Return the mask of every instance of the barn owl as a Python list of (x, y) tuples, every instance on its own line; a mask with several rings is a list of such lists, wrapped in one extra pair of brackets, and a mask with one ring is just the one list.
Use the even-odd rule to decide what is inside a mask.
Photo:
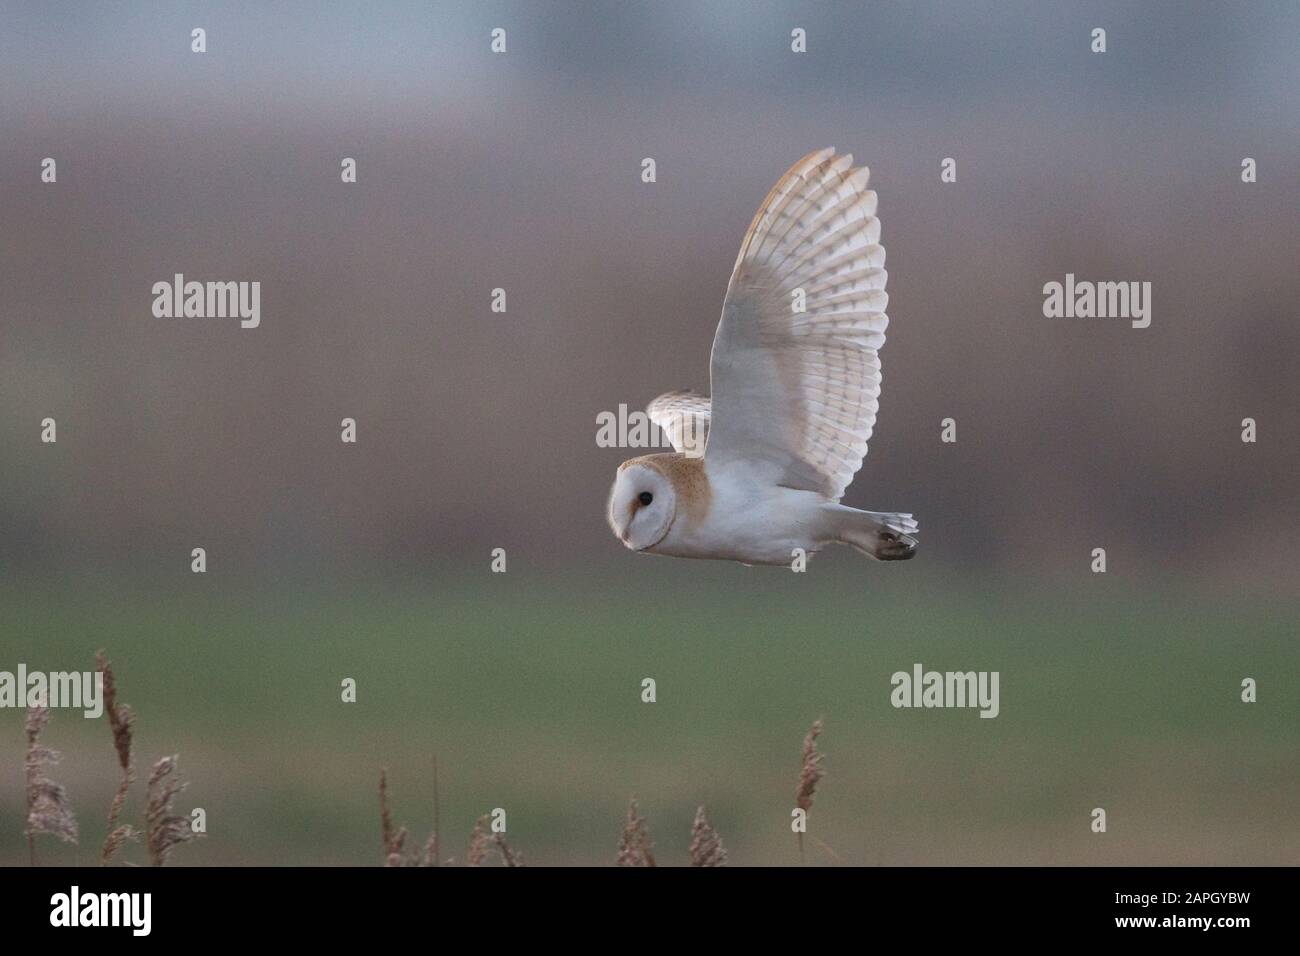
[(651, 402), (646, 413), (665, 432), (675, 452), (636, 457), (619, 466), (608, 502), (608, 520), (615, 535), (632, 551), (680, 557), (734, 560), (749, 565), (790, 565), (800, 552), (809, 556), (829, 543), (843, 543), (879, 560), (904, 560), (915, 555), (917, 525), (910, 514), (858, 511), (839, 501), (862, 462), (877, 414), (881, 378), (878, 354), (887, 327), (884, 259), (874, 192), (866, 188), (870, 170), (829, 148), (808, 154), (785, 173), (758, 209), (742, 242), (728, 286), (710, 358), (711, 398), (684, 391), (668, 392)]

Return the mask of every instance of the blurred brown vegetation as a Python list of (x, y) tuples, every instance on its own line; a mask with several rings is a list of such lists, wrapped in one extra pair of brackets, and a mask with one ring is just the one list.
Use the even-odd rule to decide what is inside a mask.
[[(916, 512), (935, 560), (1012, 569), (1085, 561), (1091, 547), (1108, 546), (1113, 566), (1153, 566), (1229, 584), (1293, 589), (1297, 581), (1296, 365), (1300, 359), (1296, 132), (1285, 105), (1296, 68), (1271, 37), (1295, 19), (1282, 8), (1193, 38), (1153, 7), (1112, 10), (1112, 54), (1090, 59), (1075, 14), (1050, 19), (1012, 5), (983, 26), (987, 50), (937, 11), (804, 9), (818, 55), (791, 59), (784, 6), (680, 12), (680, 23), (629, 11), (624, 23), (655, 22), (639, 40), (578, 5), (553, 18), (506, 4), (475, 13), (457, 7), (403, 8), (348, 35), (345, 22), (294, 23), (292, 9), (213, 15), (211, 54), (192, 58), (166, 30), (188, 20), (171, 12), (141, 38), (111, 18), (85, 31), (21, 18), (10, 45), (40, 37), (45, 45), (9, 62), (0, 171), (3, 206), (0, 380), (0, 558), (9, 568), (183, 561), (195, 542), (239, 568), (327, 561), (392, 569), (437, 557), (481, 561), (497, 545), (563, 566), (615, 556), (601, 510), (620, 452), (595, 447), (595, 415), (681, 386), (707, 388), (707, 355), (729, 270), (745, 225), (775, 177), (808, 149), (833, 143), (872, 167), (888, 257), (891, 324), (878, 429), (849, 503)], [(154, 319), (149, 286), (172, 276), (262, 281), (262, 328), (242, 331), (235, 320)], [(1069, 271), (1082, 278), (1153, 282), (1153, 324), (1043, 318), (1041, 286)], [(514, 46), (498, 60), (447, 38), (509, 13)], [(58, 419), (58, 446), (38, 444), (40, 420)], [(39, 183), (39, 160), (58, 158), (59, 184)], [(339, 183), (341, 157), (358, 158), (359, 183)], [(359, 444), (338, 442), (342, 417), (357, 418)], [(1241, 157), (1259, 160), (1260, 182), (1240, 183)], [(941, 418), (958, 420), (958, 444), (939, 443)], [(657, 158), (659, 182), (639, 182), (641, 157)], [(939, 183), (942, 157), (958, 159), (958, 183)], [(1259, 443), (1239, 441), (1243, 417), (1259, 421)], [(494, 287), (508, 290), (508, 314), (488, 310)], [(253, 56), (278, 42), (280, 59)]]

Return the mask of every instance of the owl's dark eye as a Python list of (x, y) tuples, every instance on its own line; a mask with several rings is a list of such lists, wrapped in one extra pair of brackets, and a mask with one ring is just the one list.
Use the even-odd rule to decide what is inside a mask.
[(651, 504), (653, 500), (653, 495), (648, 492), (643, 492), (639, 494), (638, 499), (643, 506), (647, 506)]

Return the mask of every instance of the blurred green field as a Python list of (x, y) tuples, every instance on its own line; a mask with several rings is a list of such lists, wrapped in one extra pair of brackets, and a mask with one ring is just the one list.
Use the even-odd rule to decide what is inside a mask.
[[(799, 858), (789, 826), (802, 736), (820, 715), (827, 772), (811, 815), (809, 862), (824, 864), (1294, 864), (1300, 861), (1300, 662), (1297, 603), (1232, 601), (1173, 591), (1140, 595), (1098, 576), (1073, 589), (992, 579), (959, 591), (938, 570), (883, 568), (846, 557), (814, 564), (809, 574), (645, 559), (626, 562), (636, 573), (440, 573), (423, 582), (231, 587), (213, 573), (146, 589), (68, 581), (62, 588), (14, 581), (0, 589), (0, 669), (86, 669), (97, 647), (108, 648), (124, 699), (137, 710), (137, 764), (177, 751), (191, 785), (181, 803), (208, 811), (209, 835), (176, 853), (177, 864), (378, 864), (382, 859), (375, 792), (379, 769), (387, 766), (395, 815), (422, 842), (431, 822), (432, 756), (439, 758), (444, 851), (460, 859), (476, 816), (498, 806), (508, 810), (509, 840), (533, 864), (612, 863), (628, 796), (637, 795), (663, 864), (684, 863), (694, 808), (705, 802), (735, 864), (795, 863)], [(42, 861), (94, 862), (117, 777), (107, 723), (59, 711), (44, 741), (65, 754), (54, 776), (68, 786), (84, 832), (80, 848), (41, 840)], [(889, 705), (890, 675), (920, 660), (928, 669), (1001, 671), (1001, 715), (982, 721), (974, 710), (895, 710)], [(22, 713), (0, 710), (0, 864), (23, 864)], [(1240, 703), (1240, 680), (1258, 679), (1259, 703)], [(1106, 807), (1109, 833), (1091, 834), (1089, 812)], [(357, 679), (358, 703), (340, 702), (340, 680)], [(658, 702), (641, 703), (640, 680), (656, 679)], [(141, 809), (139, 783), (126, 813)]]

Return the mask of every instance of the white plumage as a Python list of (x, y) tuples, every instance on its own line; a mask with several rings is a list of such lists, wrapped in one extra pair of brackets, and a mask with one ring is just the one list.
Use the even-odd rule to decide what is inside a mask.
[(838, 503), (863, 460), (877, 415), (881, 379), (879, 355), (888, 323), (885, 262), (874, 192), (866, 188), (870, 172), (828, 148), (806, 155), (781, 178), (759, 208), (740, 246), (713, 346), (710, 366), (712, 399), (681, 391), (660, 396), (649, 405), (648, 415), (664, 430), (678, 453), (637, 458), (621, 465), (610, 499), (609, 520), (615, 532), (632, 549), (688, 557), (728, 558), (748, 563), (789, 564), (796, 547), (810, 554), (829, 542), (845, 542), (879, 559), (902, 559), (914, 555), (916, 524), (908, 514), (861, 512)]

